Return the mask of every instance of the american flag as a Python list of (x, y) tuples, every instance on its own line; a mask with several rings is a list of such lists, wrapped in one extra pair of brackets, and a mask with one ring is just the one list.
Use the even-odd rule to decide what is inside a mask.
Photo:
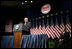
[(71, 33), (71, 25), (69, 21), (69, 17), (67, 15), (66, 17), (66, 31), (70, 33)]
[(60, 32), (63, 33), (62, 28), (64, 28), (65, 27), (62, 16), (61, 17), (61, 21), (60, 28)]
[(43, 26), (42, 28), (42, 32), (41, 30), (42, 34), (45, 34), (46, 30), (45, 31), (45, 26)]
[(33, 30), (33, 35), (37, 34), (36, 33), (35, 31), (36, 31), (34, 27)]
[(44, 18), (42, 21), (42, 34), (45, 34), (46, 30), (45, 27)]
[(38, 26), (36, 26), (35, 30), (35, 34), (38, 35)]
[(53, 37), (50, 35), (49, 28), (49, 24), (46, 28), (46, 33), (48, 36), (48, 38)]
[[(30, 33), (33, 34), (33, 30), (34, 24), (32, 22), (32, 26), (30, 30)], [(32, 20), (31, 19), (31, 21), (32, 21)]]
[(48, 36), (48, 38), (50, 38), (49, 29), (49, 19), (47, 19), (46, 29), (46, 33)]
[(42, 34), (41, 24), (39, 27), (38, 34)]
[(51, 27), (50, 27), (53, 34), (54, 34), (54, 38), (56, 38), (57, 37), (58, 39), (58, 35), (55, 30), (53, 20), (53, 18), (51, 18)]
[(35, 34), (38, 35), (38, 28), (37, 21), (37, 17), (36, 19), (36, 23)]
[(49, 25), (47, 26), (48, 32), (49, 34), (52, 39), (54, 39), (53, 34), (52, 36), (51, 31)]
[(35, 26), (33, 21), (33, 25), (32, 34), (35, 35), (35, 27), (33, 26)]
[[(59, 17), (60, 19), (61, 17), (60, 21), (61, 19), (60, 23), (61, 22), (59, 26), (59, 23), (57, 15), (55, 18), (56, 18), (55, 24), (54, 26), (53, 17), (51, 17), (51, 21), (49, 21), (48, 17), (47, 19), (46, 22), (47, 20), (46, 26), (45, 28), (45, 23), (44, 19), (43, 19), (39, 20), (39, 28), (36, 21), (36, 28), (35, 28), (33, 23), (33, 28), (31, 28), (31, 33), (35, 35), (38, 34), (47, 34), (48, 36), (48, 38), (53, 38), (51, 39), (57, 38), (58, 40), (62, 32), (62, 28), (65, 27), (66, 27), (66, 32), (69, 32), (71, 36), (71, 24), (70, 24), (68, 16), (66, 16), (66, 24), (64, 25), (65, 22), (63, 20), (63, 16)], [(42, 22), (40, 21), (42, 20)], [(50, 22), (50, 26), (49, 23)]]
[(66, 18), (66, 32), (69, 32), (71, 38), (71, 25), (69, 21), (69, 17), (67, 15)]
[(54, 35), (53, 37), (52, 32), (49, 25), (49, 20), (47, 19), (46, 29), (46, 33), (50, 39), (50, 36), (53, 40), (54, 39)]
[(41, 20), (39, 20), (39, 34), (42, 34), (41, 24)]
[(51, 33), (53, 36), (53, 40), (55, 37), (54, 31), (53, 28), (54, 30), (53, 18), (51, 16), (51, 22), (50, 27)]
[(55, 24), (56, 22), (55, 26), (55, 30), (58, 36), (59, 39), (61, 32), (60, 34), (60, 30), (57, 18), (56, 17), (56, 21)]

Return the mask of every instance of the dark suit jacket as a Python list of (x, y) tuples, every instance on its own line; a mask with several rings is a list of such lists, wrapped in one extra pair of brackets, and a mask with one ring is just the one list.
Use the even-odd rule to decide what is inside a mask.
[(68, 41), (70, 36), (68, 32), (65, 32), (63, 36), (63, 34), (61, 34), (60, 39), (64, 39), (64, 42), (67, 42)]
[(23, 23), (23, 32), (25, 33), (26, 31), (26, 34), (30, 34), (31, 22), (28, 22), (25, 26)]

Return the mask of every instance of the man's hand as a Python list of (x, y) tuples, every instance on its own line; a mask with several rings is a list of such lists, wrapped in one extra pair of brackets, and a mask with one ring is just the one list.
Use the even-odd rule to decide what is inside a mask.
[(58, 41), (61, 42), (61, 39)]
[(63, 39), (60, 39), (59, 42), (63, 41)]

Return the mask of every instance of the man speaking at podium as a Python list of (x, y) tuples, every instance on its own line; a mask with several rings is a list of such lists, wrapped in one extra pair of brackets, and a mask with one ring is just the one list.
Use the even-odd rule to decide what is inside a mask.
[(29, 35), (30, 34), (31, 22), (29, 22), (27, 17), (24, 18), (23, 30), (23, 35), (27, 35), (25, 34)]

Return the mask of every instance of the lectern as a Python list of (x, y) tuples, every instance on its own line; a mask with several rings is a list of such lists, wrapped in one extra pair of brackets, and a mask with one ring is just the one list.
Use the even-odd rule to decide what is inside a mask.
[(15, 24), (13, 28), (14, 38), (14, 48), (20, 48), (21, 40), (22, 33), (23, 25), (22, 23), (18, 24)]

